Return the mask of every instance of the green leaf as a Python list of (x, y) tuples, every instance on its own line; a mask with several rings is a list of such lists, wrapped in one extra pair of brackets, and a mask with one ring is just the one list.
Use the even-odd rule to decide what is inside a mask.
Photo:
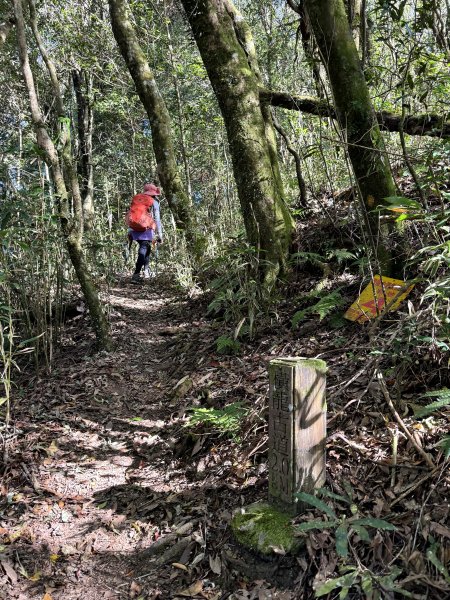
[(222, 335), (216, 340), (217, 352), (221, 354), (238, 354), (241, 348), (240, 342), (229, 337), (225, 335)]
[(316, 597), (320, 597), (328, 594), (332, 591), (340, 587), (343, 587), (348, 589), (354, 584), (358, 577), (358, 572), (355, 568), (353, 571), (344, 575), (327, 581), (316, 589), (315, 593)]
[(317, 598), (328, 594), (332, 591), (342, 586), (341, 581), (345, 577), (339, 577), (337, 578), (331, 579), (327, 581), (316, 589), (315, 594)]
[(304, 492), (301, 492), (295, 495), (297, 499), (308, 504), (313, 506), (313, 507), (317, 508), (326, 514), (335, 521), (338, 518), (332, 508), (328, 506), (325, 502), (314, 496)]
[(317, 491), (321, 496), (325, 496), (330, 498), (350, 504), (350, 501), (348, 497), (345, 497), (339, 494), (337, 494), (331, 491), (326, 488), (321, 488)]
[(351, 485), (348, 481), (344, 480), (342, 483), (342, 485), (350, 500), (351, 502), (352, 500), (354, 495), (354, 491)]
[(443, 439), (439, 441), (439, 445), (443, 448), (444, 455), (447, 460), (450, 456), (450, 435), (446, 435)]
[(427, 398), (432, 397), (436, 397), (440, 398), (442, 397), (446, 397), (450, 398), (450, 389), (445, 387), (440, 390), (435, 390), (427, 392), (421, 396)]
[(395, 584), (392, 588), (392, 591), (403, 596), (407, 598), (418, 598), (413, 593), (406, 590), (396, 585)]
[(298, 323), (304, 319), (306, 315), (310, 312), (309, 309), (303, 309), (305, 310), (298, 311), (295, 313), (293, 317), (291, 322), (292, 328), (295, 328), (298, 324)]
[(420, 418), (428, 415), (437, 410), (446, 406), (450, 403), (450, 395), (449, 395), (427, 405), (427, 406), (414, 410), (415, 416), (416, 418)]
[[(380, 577), (377, 577), (377, 581), (381, 587), (388, 591), (395, 591), (402, 594), (405, 591), (400, 588), (395, 580), (400, 575), (402, 571), (399, 567), (393, 566), (388, 574)], [(404, 596), (410, 593), (409, 592), (405, 592)]]
[(338, 307), (342, 304), (342, 295), (338, 292), (333, 292), (326, 296), (319, 301), (311, 310), (319, 315), (319, 321), (323, 320), (327, 315)]
[(421, 211), (422, 207), (420, 203), (412, 199), (406, 197), (398, 196), (392, 196), (384, 198), (385, 202), (393, 208), (410, 208)]
[(327, 259), (336, 258), (339, 265), (340, 264), (344, 261), (351, 259), (356, 259), (356, 255), (349, 251), (345, 249), (337, 249), (330, 251), (327, 255)]
[(367, 598), (371, 598), (373, 591), (373, 583), (372, 578), (369, 572), (366, 571), (362, 573), (361, 578), (361, 587), (363, 592), (365, 593)]
[(21, 348), (26, 345), (37, 340), (45, 335), (45, 332), (31, 338), (21, 341), (18, 345), (19, 348)]
[(357, 533), (361, 540), (366, 542), (370, 542), (370, 536), (366, 528), (363, 526), (352, 521), (351, 525), (352, 529)]
[(242, 421), (248, 413), (248, 409), (242, 406), (241, 402), (235, 402), (226, 406), (222, 409), (218, 409), (202, 407), (193, 407), (189, 408), (190, 416), (184, 427), (195, 427), (199, 425), (208, 426), (214, 431), (236, 438), (241, 427)]
[(367, 526), (382, 530), (387, 530), (396, 531), (397, 528), (392, 524), (385, 520), (376, 518), (369, 517), (367, 518), (359, 519), (352, 522), (352, 526), (358, 525)]
[(426, 552), (426, 557), (436, 568), (444, 577), (448, 584), (450, 582), (450, 575), (446, 567), (442, 563), (437, 556), (435, 550), (438, 544), (433, 544)]
[(312, 521), (307, 521), (300, 524), (295, 528), (299, 531), (307, 531), (315, 529), (323, 530), (332, 528), (336, 526), (339, 522), (338, 520), (329, 521), (315, 520), (310, 520)]
[(339, 556), (345, 559), (348, 555), (348, 524), (345, 520), (336, 530), (335, 537), (336, 535), (336, 550)]
[[(341, 307), (344, 301), (341, 294), (338, 290), (332, 292), (325, 295), (319, 299), (317, 303), (295, 313), (292, 319), (292, 325), (293, 329), (306, 315), (313, 313), (318, 315), (320, 321), (338, 308)], [(307, 298), (317, 296), (317, 292), (313, 294), (308, 294)]]

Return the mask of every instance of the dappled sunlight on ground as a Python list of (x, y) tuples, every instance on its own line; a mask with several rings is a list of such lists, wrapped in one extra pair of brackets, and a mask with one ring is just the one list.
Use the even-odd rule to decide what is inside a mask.
[[(88, 329), (79, 321), (69, 323), (51, 375), (38, 377), (31, 371), (15, 392), (14, 433), (8, 445), (8, 460), (2, 476), (0, 508), (0, 552), (4, 575), (0, 572), (0, 599), (35, 600), (76, 600), (197, 597), (206, 600), (258, 598), (288, 600), (313, 598), (312, 588), (306, 595), (305, 580), (338, 567), (333, 538), (327, 531), (312, 532), (301, 557), (280, 556), (268, 564), (238, 550), (228, 528), (233, 510), (267, 496), (267, 363), (279, 355), (325, 356), (328, 363), (329, 414), (328, 485), (341, 494), (343, 482), (351, 482), (357, 509), (392, 519), (399, 531), (379, 533), (363, 551), (391, 562), (404, 546), (422, 506), (407, 494), (426, 472), (403, 441), (393, 491), (385, 483), (391, 480), (392, 437), (379, 395), (363, 396), (368, 380), (341, 387), (359, 371), (362, 358), (352, 350), (365, 347), (364, 329), (349, 324), (352, 353), (328, 327), (292, 331), (289, 318), (283, 317), (236, 356), (219, 355), (216, 348), (217, 326), (205, 317), (201, 300), (179, 299), (178, 292), (162, 285), (134, 286), (124, 279), (111, 292), (111, 323), (116, 342), (113, 352), (92, 354)], [(249, 409), (235, 440), (204, 426), (188, 427), (192, 407), (217, 409), (238, 401)], [(443, 525), (449, 511), (434, 498), (427, 513), (428, 532), (443, 539), (449, 530)], [(393, 513), (388, 504), (400, 496)]]

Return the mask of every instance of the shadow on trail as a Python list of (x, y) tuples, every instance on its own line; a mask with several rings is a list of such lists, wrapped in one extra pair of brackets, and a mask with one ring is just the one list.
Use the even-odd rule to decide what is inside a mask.
[[(195, 440), (184, 426), (186, 407), (196, 401), (201, 387), (196, 385), (210, 373), (215, 387), (214, 401), (219, 402), (240, 385), (238, 376), (230, 382), (229, 370), (217, 366), (211, 323), (204, 320), (203, 307), (192, 308), (188, 302), (150, 289), (125, 287), (119, 285), (111, 290), (111, 318), (116, 344), (113, 352), (86, 356), (84, 349), (75, 345), (74, 340), (86, 333), (80, 320), (67, 329), (67, 347), (60, 352), (51, 375), (37, 379), (26, 390), (26, 402), (16, 404), (21, 437), (11, 449), (7, 493), (21, 492), (21, 501), (0, 505), (8, 514), (6, 525), (12, 529), (19, 522), (34, 532), (28, 543), (20, 538), (7, 546), (14, 562), (15, 551), (28, 576), (40, 571), (38, 581), (23, 579), (21, 589), (27, 600), (41, 599), (48, 586), (54, 600), (79, 600), (81, 588), (87, 597), (110, 598), (128, 598), (129, 586), (136, 577), (148, 593), (160, 585), (165, 591), (161, 597), (169, 598), (169, 592), (192, 583), (193, 570), (174, 573), (172, 563), (182, 559), (188, 561), (200, 556), (198, 563), (207, 571), (209, 556), (218, 557), (229, 537), (228, 522), (232, 511), (242, 504), (255, 501), (261, 490), (255, 482), (248, 486), (229, 476), (232, 465), (231, 455), (225, 460), (220, 451), (209, 452), (218, 441), (212, 435), (198, 451), (194, 451)], [(174, 392), (175, 385), (186, 375), (193, 378), (192, 389), (179, 396)], [(192, 521), (192, 531), (184, 536), (176, 533), (181, 526)], [(151, 561), (149, 556), (159, 539), (166, 540)], [(173, 546), (175, 551), (171, 559), (164, 554)], [(178, 541), (188, 542), (184, 550), (177, 546)]]

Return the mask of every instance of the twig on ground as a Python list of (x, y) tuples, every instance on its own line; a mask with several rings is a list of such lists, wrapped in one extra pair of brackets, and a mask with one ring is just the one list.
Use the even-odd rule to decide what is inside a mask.
[(245, 457), (247, 461), (249, 459), (259, 451), (263, 446), (267, 445), (268, 441), (268, 437), (264, 435), (264, 437)]
[(394, 417), (401, 428), (410, 442), (425, 461), (429, 465), (431, 469), (435, 469), (436, 467), (430, 456), (423, 449), (416, 441), (406, 425), (395, 408), (386, 385), (383, 375), (379, 370), (376, 375), (379, 383), (380, 388), (391, 411)]
[[(355, 403), (359, 403), (366, 394), (373, 380), (380, 361), (379, 356), (375, 361), (369, 361), (369, 364), (358, 372), (355, 376), (344, 385), (339, 391), (341, 391), (347, 387), (357, 378), (365, 371), (366, 371), (372, 362), (375, 362), (374, 370), (363, 392), (358, 395), (358, 397), (351, 400), (337, 413), (330, 419), (328, 421), (328, 425), (332, 423), (336, 419), (340, 416), (345, 413), (346, 409), (351, 405)], [(328, 398), (328, 402), (329, 401), (336, 396), (338, 392), (336, 392)]]
[(338, 393), (340, 393), (345, 389), (348, 387), (356, 380), (369, 368), (370, 364), (373, 361), (369, 361), (369, 364), (366, 365), (361, 369), (344, 384), (343, 385), (339, 384), (336, 385), (329, 388), (329, 390), (333, 389), (338, 388), (335, 392), (328, 397), (328, 401), (335, 397)]
[(419, 487), (426, 481), (430, 478), (435, 475), (438, 470), (438, 466), (435, 469), (429, 472), (423, 477), (416, 481), (410, 486), (398, 497), (390, 504), (390, 508), (391, 508), (400, 502), (412, 492)]
[(391, 488), (394, 488), (395, 484), (396, 472), (397, 460), (398, 440), (399, 434), (397, 426), (393, 433), (392, 444), (392, 461), (391, 484)]

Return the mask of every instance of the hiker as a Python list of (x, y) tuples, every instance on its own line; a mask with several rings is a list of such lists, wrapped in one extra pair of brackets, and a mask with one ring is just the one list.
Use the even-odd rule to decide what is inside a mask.
[(162, 230), (160, 218), (160, 207), (159, 203), (160, 189), (152, 183), (145, 183), (143, 193), (138, 194), (132, 198), (131, 206), (126, 218), (129, 227), (128, 232), (128, 237), (130, 241), (137, 241), (139, 245), (139, 250), (134, 273), (132, 277), (132, 281), (139, 281), (141, 278), (141, 271), (143, 267), (143, 275), (144, 279), (150, 278), (149, 264), (152, 244), (155, 239), (157, 243), (162, 243)]

